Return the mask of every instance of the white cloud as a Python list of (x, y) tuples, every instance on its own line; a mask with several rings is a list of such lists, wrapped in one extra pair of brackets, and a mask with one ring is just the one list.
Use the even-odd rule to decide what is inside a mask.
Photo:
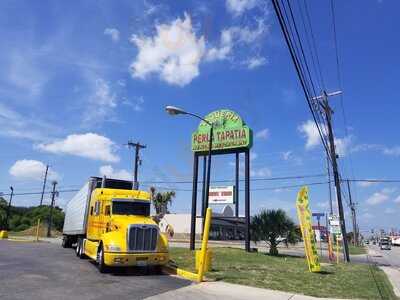
[(68, 154), (98, 160), (110, 162), (115, 162), (119, 161), (119, 157), (115, 153), (116, 148), (116, 144), (112, 141), (106, 137), (93, 133), (87, 133), (83, 134), (76, 134), (68, 135), (65, 139), (46, 144), (39, 144), (37, 147), (41, 150), (52, 153), (59, 154)]
[(105, 176), (109, 178), (125, 180), (132, 180), (133, 176), (126, 170), (125, 169), (115, 170), (114, 169), (111, 165), (104, 165), (99, 168), (99, 174), (100, 172), (101, 176)]
[(256, 68), (266, 64), (267, 63), (267, 59), (265, 57), (257, 56), (255, 57), (253, 57), (245, 61), (244, 63), (250, 71)]
[(289, 160), (292, 156), (292, 151), (285, 151), (287, 152), (283, 152), (281, 153), (283, 161), (284, 160)]
[(250, 176), (253, 177), (270, 177), (272, 175), (272, 171), (268, 168), (267, 167), (264, 167), (260, 168), (251, 168), (250, 172)]
[(334, 139), (336, 152), (339, 156), (344, 157), (348, 153), (351, 143), (352, 143), (351, 136), (348, 136), (344, 138), (336, 138)]
[(156, 36), (150, 37), (133, 35), (130, 40), (138, 49), (138, 54), (131, 66), (131, 72), (133, 77), (143, 79), (147, 78), (151, 74), (159, 74), (160, 78), (170, 84), (175, 85), (182, 86), (186, 85), (199, 75), (199, 65), (205, 52), (205, 41), (203, 36), (197, 38), (192, 26), (191, 17), (185, 13), (183, 20), (178, 18), (169, 24), (156, 25)]
[(389, 199), (389, 195), (388, 195), (387, 191), (383, 190), (382, 191), (376, 192), (366, 200), (367, 204), (372, 205), (377, 205), (382, 203), (388, 200)]
[(113, 42), (118, 42), (120, 38), (120, 34), (119, 30), (118, 30), (115, 28), (107, 28), (104, 30), (104, 34), (110, 36)]
[(59, 131), (55, 127), (43, 121), (36, 117), (31, 117), (27, 115), (22, 115), (4, 104), (0, 103), (0, 135), (8, 137), (17, 138), (21, 138), (30, 140), (35, 141), (42, 141), (47, 139), (48, 135), (57, 131)]
[(255, 137), (257, 138), (266, 140), (270, 135), (270, 132), (268, 128), (265, 128), (261, 130), (257, 132), (256, 131)]
[(383, 153), (387, 155), (398, 156), (400, 156), (400, 146), (396, 146), (391, 148), (386, 147), (383, 149)]
[[(22, 180), (26, 179), (31, 180), (43, 180), (45, 174), (46, 166), (43, 162), (35, 160), (31, 160), (23, 159), (24, 160), (19, 160), (14, 163), (9, 170), (10, 175), (11, 175), (17, 179), (21, 179)], [(58, 174), (49, 167), (48, 174), (48, 180), (55, 180), (59, 178)]]
[[(43, 71), (45, 68), (37, 64), (37, 60), (36, 54), (34, 56), (32, 49), (26, 49), (22, 52), (13, 52), (7, 60), (9, 64), (5, 78), (11, 86), (14, 94), (21, 95), (20, 98), (24, 99), (24, 100), (36, 98), (41, 95), (43, 89), (49, 78), (49, 76)], [(39, 52), (41, 51), (36, 51), (37, 54)]]
[(92, 77), (88, 80), (92, 82), (91, 93), (87, 100), (87, 107), (84, 113), (83, 118), (83, 123), (86, 125), (95, 125), (100, 123), (106, 120), (112, 119), (114, 110), (117, 106), (117, 96), (112, 90), (110, 84), (106, 81), (100, 78), (93, 79)]
[(400, 204), (400, 195), (398, 196), (394, 199), (394, 202)]
[(143, 111), (144, 98), (141, 96), (134, 98), (134, 100), (132, 101), (126, 99), (121, 103), (124, 105), (126, 105), (130, 107), (135, 111), (138, 112)]
[(299, 126), (298, 125), (298, 129), (303, 135), (306, 139), (306, 146), (305, 144), (306, 149), (312, 149), (321, 144), (321, 141), (318, 129), (315, 124), (312, 120), (308, 120), (307, 122), (303, 123)]
[[(234, 49), (237, 45), (243, 45), (247, 47), (253, 46), (259, 39), (269, 32), (269, 27), (265, 23), (263, 19), (257, 20), (257, 26), (255, 29), (248, 26), (241, 26), (243, 27), (236, 26), (230, 27), (222, 30), (220, 39), (220, 43), (218, 47), (213, 47), (208, 50), (205, 58), (207, 62), (208, 61), (223, 60), (230, 59), (232, 53)], [(251, 65), (254, 68), (261, 64), (265, 63), (262, 57), (255, 57), (253, 60), (251, 59), (244, 62), (250, 69)]]
[(227, 10), (235, 16), (238, 16), (245, 12), (246, 10), (250, 10), (256, 6), (258, 1), (256, 0), (226, 0), (226, 6)]
[(378, 184), (377, 183), (377, 182), (361, 181), (362, 182), (357, 182), (357, 186), (362, 187), (368, 187), (374, 185)]

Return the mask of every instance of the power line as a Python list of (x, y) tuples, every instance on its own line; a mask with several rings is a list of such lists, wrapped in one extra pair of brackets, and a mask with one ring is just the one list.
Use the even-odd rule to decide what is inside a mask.
[[(290, 55), (293, 63), (303, 91), (308, 105), (313, 118), (314, 122), (319, 134), (323, 145), (327, 154), (329, 153), (327, 143), (325, 137), (322, 132), (320, 126), (320, 122), (318, 122), (317, 118), (320, 119), (318, 114), (318, 118), (311, 102), (310, 90), (309, 92), (308, 84), (304, 77), (305, 77), (299, 59), (292, 41), (293, 37), (291, 37), (284, 17), (283, 16), (280, 4), (279, 4), (278, 0), (272, 0), (274, 8), (276, 14), (287, 45), (289, 50)], [(301, 44), (300, 40), (297, 41)], [(318, 106), (315, 107), (318, 109)]]
[[(311, 175), (307, 175), (291, 176), (279, 177), (259, 178), (255, 178), (249, 180), (253, 182), (256, 181), (272, 181), (283, 180), (300, 179), (322, 177), (326, 176), (326, 174), (315, 174)], [(150, 184), (148, 183), (159, 184), (190, 184), (193, 182), (191, 181), (143, 181), (143, 183)], [(232, 180), (226, 179), (222, 179), (220, 180), (212, 180), (210, 181), (214, 183), (233, 182), (234, 180), (233, 178)], [(243, 180), (245, 179), (238, 180), (242, 182), (245, 181)], [(203, 181), (199, 181), (200, 184)]]

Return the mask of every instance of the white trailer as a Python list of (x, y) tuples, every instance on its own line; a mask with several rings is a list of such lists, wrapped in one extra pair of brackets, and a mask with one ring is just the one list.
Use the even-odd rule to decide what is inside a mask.
[(77, 242), (78, 237), (86, 235), (86, 226), (90, 199), (92, 191), (96, 188), (97, 182), (97, 178), (91, 177), (88, 181), (73, 197), (67, 204), (66, 208), (65, 215), (63, 230), (63, 239), (62, 246), (65, 248), (69, 248), (73, 244)]
[(63, 230), (63, 236), (62, 247), (69, 248), (78, 241), (78, 238), (86, 238), (87, 220), (91, 195), (94, 189), (102, 187), (121, 189), (132, 189), (132, 182), (123, 180), (95, 177), (90, 177), (88, 181), (73, 197), (66, 205), (65, 216)]

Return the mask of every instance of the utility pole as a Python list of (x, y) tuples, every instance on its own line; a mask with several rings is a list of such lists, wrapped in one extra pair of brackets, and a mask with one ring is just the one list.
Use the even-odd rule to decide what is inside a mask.
[(55, 202), (56, 191), (55, 190), (57, 183), (57, 181), (53, 181), (52, 183), (53, 187), (51, 195), (51, 204), (49, 217), (48, 226), (47, 237), (51, 237), (51, 229), (53, 213), (53, 209)]
[(329, 149), (332, 165), (337, 197), (339, 216), (342, 234), (343, 238), (344, 252), (344, 257), (347, 262), (350, 262), (350, 258), (349, 253), (346, 229), (342, 199), (340, 179), (337, 162), (338, 157), (336, 153), (332, 125), (332, 121), (331, 116), (333, 112), (329, 105), (328, 101), (328, 97), (334, 96), (338, 95), (342, 93), (341, 91), (330, 93), (323, 91), (322, 95), (313, 98), (313, 100), (318, 100), (320, 105), (324, 111), (328, 127)]
[(14, 189), (11, 185), (10, 188), (11, 192), (9, 202), (7, 209), (6, 216), (6, 220), (5, 222), (6, 228), (5, 228), (8, 232), (9, 228), (9, 221), (11, 205), (14, 191)]
[(357, 226), (355, 205), (352, 201), (351, 193), (350, 189), (350, 185), (349, 180), (347, 180), (347, 184), (349, 197), (350, 206), (352, 217), (353, 235), (353, 243), (356, 247), (358, 244), (358, 231)]
[(128, 147), (133, 147), (135, 150), (134, 170), (133, 182), (132, 189), (136, 189), (136, 191), (139, 187), (138, 178), (138, 168), (141, 163), (140, 156), (139, 158), (139, 153), (140, 149), (145, 149), (147, 145), (143, 145), (138, 142), (136, 143), (131, 142), (133, 141), (128, 141)]
[(44, 179), (43, 184), (42, 192), (41, 196), (40, 205), (40, 207), (43, 203), (44, 194), (46, 185), (47, 178), (49, 166), (47, 163), (46, 167)]

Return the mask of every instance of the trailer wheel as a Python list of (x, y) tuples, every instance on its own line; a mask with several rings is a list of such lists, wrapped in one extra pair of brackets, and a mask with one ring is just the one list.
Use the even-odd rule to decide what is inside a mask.
[(109, 269), (105, 264), (104, 261), (104, 253), (102, 244), (100, 244), (99, 249), (97, 255), (97, 259), (96, 259), (98, 264), (98, 268), (100, 273), (107, 273)]
[(75, 252), (77, 254), (75, 255), (79, 257), (80, 247), (81, 247), (80, 240), (82, 239), (78, 238), (76, 245)]
[(68, 246), (68, 237), (64, 235), (62, 241), (62, 247), (64, 248), (68, 248), (69, 244)]

